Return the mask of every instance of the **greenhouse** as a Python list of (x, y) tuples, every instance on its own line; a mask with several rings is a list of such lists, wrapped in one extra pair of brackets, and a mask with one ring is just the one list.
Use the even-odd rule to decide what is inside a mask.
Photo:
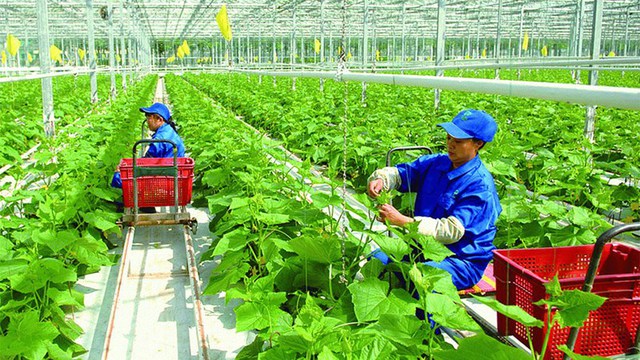
[(224, 3), (204, 0), (0, 0), (0, 345), (0, 360), (42, 359), (640, 359), (640, 0), (436, 0), (414, 1), (243, 0)]

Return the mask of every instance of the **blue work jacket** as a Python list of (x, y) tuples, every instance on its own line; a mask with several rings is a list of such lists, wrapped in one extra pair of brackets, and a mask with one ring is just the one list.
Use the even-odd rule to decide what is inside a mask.
[(502, 211), (493, 178), (478, 156), (454, 170), (447, 154), (423, 155), (413, 162), (397, 165), (401, 179), (400, 192), (416, 192), (415, 215), (439, 219), (454, 216), (461, 222), (465, 229), (464, 235), (458, 242), (446, 245), (455, 255), (440, 263), (428, 262), (428, 264), (449, 271), (452, 275), (455, 285), (460, 289), (472, 286), (479, 281), (486, 267), (493, 257), (493, 242), (496, 232), (495, 222)]
[[(177, 146), (178, 153), (177, 154), (178, 157), (185, 157), (185, 149), (183, 141), (173, 128), (166, 122), (156, 130), (152, 136), (152, 139), (163, 139), (173, 141)], [(173, 158), (173, 145), (166, 143), (150, 143), (144, 158)], [(122, 182), (120, 172), (115, 172), (111, 182), (111, 186), (117, 188), (122, 188)]]

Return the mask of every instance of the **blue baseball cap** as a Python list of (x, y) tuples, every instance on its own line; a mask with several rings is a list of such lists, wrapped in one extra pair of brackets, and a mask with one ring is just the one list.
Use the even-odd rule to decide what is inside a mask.
[(167, 106), (161, 103), (156, 102), (152, 105), (148, 107), (143, 107), (139, 109), (140, 111), (145, 113), (146, 114), (156, 114), (162, 117), (165, 121), (169, 121), (171, 117), (170, 111)]
[(437, 125), (444, 128), (449, 135), (457, 139), (469, 139), (473, 138), (488, 142), (492, 141), (497, 130), (497, 125), (493, 117), (481, 110), (468, 109), (462, 111), (455, 116), (452, 122), (442, 123)]

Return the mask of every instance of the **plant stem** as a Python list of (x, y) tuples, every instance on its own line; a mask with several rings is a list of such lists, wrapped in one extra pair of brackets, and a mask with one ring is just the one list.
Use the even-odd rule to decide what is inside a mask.
[(555, 315), (551, 317), (551, 307), (547, 305), (547, 319), (552, 318), (547, 328), (547, 330), (541, 351), (539, 357), (539, 359), (544, 359), (544, 358), (548, 344), (553, 327), (557, 321), (556, 320)]

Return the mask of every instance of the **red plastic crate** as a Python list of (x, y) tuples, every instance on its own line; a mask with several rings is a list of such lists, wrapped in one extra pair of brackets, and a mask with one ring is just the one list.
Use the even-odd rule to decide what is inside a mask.
[[(640, 321), (640, 250), (623, 244), (611, 243), (605, 245), (592, 292), (609, 298), (598, 310), (591, 312), (580, 331), (574, 350), (579, 354), (607, 356), (625, 353), (633, 344)], [(580, 246), (548, 248), (494, 250), (494, 272), (496, 279), (496, 300), (508, 305), (517, 305), (545, 323), (544, 328), (530, 328), (534, 348), (537, 352), (541, 350), (548, 324), (547, 313), (544, 307), (532, 304), (543, 298), (548, 298), (543, 285), (557, 274), (563, 290), (580, 289), (583, 284), (593, 250), (593, 245)], [(513, 335), (523, 343), (528, 344), (525, 326), (498, 313), (498, 331), (500, 335)], [(566, 343), (570, 328), (561, 329), (556, 325), (552, 330), (545, 359), (562, 359), (563, 353), (555, 347)]]
[[(174, 178), (171, 176), (143, 176), (137, 178), (138, 188), (138, 207), (175, 206), (174, 191)], [(178, 170), (178, 202), (180, 206), (184, 206), (190, 202), (192, 197), (192, 189), (194, 160), (190, 158), (177, 158)], [(131, 158), (121, 159), (120, 168), (121, 176), (123, 187), (124, 206), (131, 209), (134, 205), (133, 180), (133, 161)], [(141, 158), (136, 160), (136, 167), (160, 167), (173, 166), (173, 158)]]

